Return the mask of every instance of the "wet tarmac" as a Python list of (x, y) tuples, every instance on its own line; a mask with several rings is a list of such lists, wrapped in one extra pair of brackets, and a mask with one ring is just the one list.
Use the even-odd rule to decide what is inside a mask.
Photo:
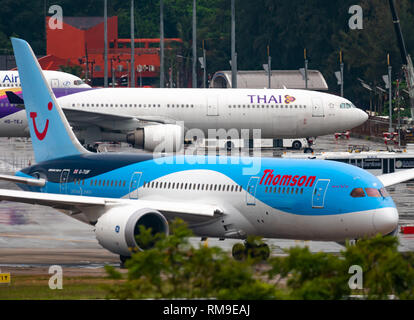
[[(117, 256), (101, 248), (94, 236), (94, 228), (69, 217), (52, 208), (9, 202), (0, 202), (0, 268), (28, 270), (33, 267), (44, 267), (50, 264), (58, 264), (73, 268), (100, 268), (107, 264), (118, 265), (119, 261)], [(0, 173), (12, 174), (16, 171), (33, 163), (33, 154), (30, 140), (24, 139), (0, 139)], [(400, 215), (400, 224), (414, 223), (414, 212), (411, 208), (414, 202), (414, 182), (400, 184), (388, 189), (398, 208)], [(314, 147), (315, 151), (346, 151), (349, 144), (358, 145), (368, 145), (371, 150), (386, 150), (384, 143), (357, 139), (353, 138), (337, 140), (332, 135), (318, 138)], [(283, 250), (292, 246), (308, 246), (312, 251), (339, 252), (344, 247), (334, 242), (303, 241), (283, 240), (268, 240), (273, 255), (285, 254)], [(414, 235), (400, 235), (400, 251), (414, 251)], [(208, 246), (216, 245), (229, 252), (236, 240), (228, 240), (208, 239)], [(280, 155), (283, 151), (279, 149), (266, 148), (261, 151), (261, 156), (271, 157)], [(126, 151), (125, 147), (113, 145), (100, 146), (106, 151)], [(19, 189), (12, 183), (0, 181), (0, 188), (9, 189)], [(195, 238), (190, 241), (195, 245), (202, 244), (199, 238)], [(135, 149), (128, 148), (127, 152), (142, 152)]]

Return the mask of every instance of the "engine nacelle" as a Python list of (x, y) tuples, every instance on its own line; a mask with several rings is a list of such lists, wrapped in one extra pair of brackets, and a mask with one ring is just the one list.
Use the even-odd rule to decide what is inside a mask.
[(144, 250), (137, 243), (135, 238), (139, 233), (139, 226), (142, 225), (147, 228), (151, 228), (153, 233), (163, 233), (168, 235), (169, 231), (168, 222), (162, 214), (156, 210), (148, 208), (137, 208), (133, 206), (124, 205), (126, 206), (116, 206), (110, 209), (98, 219), (95, 232), (99, 244), (106, 249), (122, 256), (130, 256), (134, 250)]
[(149, 151), (170, 152), (175, 152), (181, 150), (183, 146), (184, 138), (184, 131), (182, 127), (178, 125), (171, 124), (167, 124), (163, 125), (162, 124), (158, 125), (151, 125), (140, 128), (131, 133), (128, 134), (126, 139), (128, 143), (133, 145), (136, 148), (141, 148)]

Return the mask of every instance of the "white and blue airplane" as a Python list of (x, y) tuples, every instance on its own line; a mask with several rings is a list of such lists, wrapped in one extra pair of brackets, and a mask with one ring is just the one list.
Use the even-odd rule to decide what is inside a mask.
[[(15, 182), (23, 191), (0, 189), (0, 199), (53, 207), (74, 218), (94, 226), (97, 240), (106, 249), (119, 255), (122, 261), (129, 257), (134, 249), (140, 249), (135, 238), (141, 225), (152, 228), (153, 232), (169, 233), (168, 221), (176, 217), (183, 218), (198, 237), (210, 237), (244, 239), (249, 235), (257, 235), (266, 238), (280, 238), (310, 240), (341, 241), (360, 238), (366, 236), (395, 234), (398, 226), (398, 211), (392, 199), (385, 190), (387, 186), (414, 178), (414, 170), (383, 175), (377, 177), (355, 166), (323, 160), (306, 160), (263, 158), (248, 158), (193, 156), (175, 156), (157, 157), (150, 154), (97, 154), (86, 151), (75, 137), (27, 42), (13, 38), (12, 42), (22, 83), (23, 93), (35, 157), (37, 163), (18, 172), (15, 176), (1, 175), (1, 179)], [(259, 166), (255, 172), (248, 172), (251, 161), (258, 161)]]

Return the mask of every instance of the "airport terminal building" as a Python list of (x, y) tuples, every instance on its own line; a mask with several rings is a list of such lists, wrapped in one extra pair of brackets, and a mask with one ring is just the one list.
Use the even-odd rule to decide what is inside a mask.
[[(305, 89), (305, 83), (304, 78), (299, 70), (272, 70), (271, 75), (271, 89), (281, 89), (285, 88), (290, 89)], [(252, 71), (237, 71), (237, 88), (246, 88), (259, 89), (268, 88), (268, 74), (264, 71), (250, 70)], [(328, 87), (326, 80), (320, 71), (316, 70), (308, 70), (308, 90), (327, 91)], [(231, 75), (231, 71), (217, 71), (213, 76), (210, 84), (210, 88), (232, 88)]]

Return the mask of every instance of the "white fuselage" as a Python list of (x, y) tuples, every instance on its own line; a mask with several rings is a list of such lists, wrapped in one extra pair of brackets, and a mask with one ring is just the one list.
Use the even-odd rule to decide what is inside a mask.
[[(276, 90), (260, 89), (169, 89), (137, 88), (102, 88), (76, 93), (58, 98), (59, 103), (64, 110), (81, 110), (92, 113), (111, 115), (125, 115), (148, 121), (147, 123), (174, 123), (183, 124), (186, 130), (195, 129), (201, 130), (206, 138), (221, 138), (228, 139), (249, 138), (286, 138), (313, 137), (338, 132), (356, 127), (366, 121), (367, 114), (354, 106), (346, 99), (333, 95), (314, 91), (283, 89)], [(126, 132), (136, 129), (138, 122), (121, 121), (100, 122), (99, 129)], [(24, 111), (7, 116), (12, 120), (18, 119), (21, 127), (27, 127)], [(9, 131), (3, 129), (0, 123), (0, 135), (7, 135)], [(80, 123), (73, 123), (68, 115), (68, 119), (75, 128)], [(253, 129), (261, 131), (252, 134)], [(216, 131), (220, 129), (224, 129), (220, 134)], [(85, 123), (81, 125), (85, 127), (89, 124)], [(28, 134), (27, 129), (24, 135)]]
[[(45, 78), (51, 87), (52, 88), (90, 88), (90, 86), (86, 84), (78, 77), (68, 73), (59, 71), (47, 70), (43, 70), (43, 74)], [(0, 70), (0, 89), (7, 88), (19, 88), (21, 87), (19, 75), (17, 70)]]
[[(183, 121), (186, 129), (199, 128), (207, 135), (209, 129), (261, 129), (262, 138), (312, 137), (336, 132), (352, 128), (361, 124), (367, 119), (367, 114), (356, 108), (346, 99), (326, 93), (312, 91), (283, 89), (278, 90), (236, 89), (158, 89), (110, 88), (89, 91), (59, 98), (59, 102), (64, 109), (77, 109), (100, 113), (121, 114), (147, 118), (151, 120), (165, 119), (173, 121)], [(341, 104), (348, 104), (350, 108), (341, 108)]]

